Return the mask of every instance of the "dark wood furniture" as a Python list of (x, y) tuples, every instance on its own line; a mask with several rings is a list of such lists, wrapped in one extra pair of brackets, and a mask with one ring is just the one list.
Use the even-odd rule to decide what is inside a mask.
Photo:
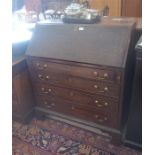
[(128, 94), (131, 76), (132, 70), (130, 64), (132, 64), (132, 56), (133, 50), (130, 48), (130, 42), (134, 26), (134, 22), (118, 23), (115, 20), (115, 24), (111, 24), (111, 26), (107, 26), (102, 23), (101, 24), (87, 25), (57, 24), (37, 25), (32, 39), (26, 53), (30, 73), (33, 85), (33, 90), (35, 95), (36, 107), (36, 114), (54, 115), (89, 125), (100, 129), (108, 135), (109, 139), (116, 143), (120, 143), (123, 123), (122, 117), (126, 119), (125, 115), (122, 116), (122, 112), (124, 108), (128, 103), (128, 101), (124, 100), (124, 96)]
[(34, 103), (32, 89), (30, 82), (29, 73), (28, 74), (27, 64), (25, 58), (26, 57), (19, 57), (19, 58), (13, 61), (12, 70), (12, 108), (13, 120), (14, 120), (26, 123), (28, 121), (29, 121), (33, 114), (33, 107)]
[(140, 38), (136, 47), (136, 65), (134, 75), (134, 79), (133, 83), (132, 92), (131, 102), (129, 116), (126, 130), (125, 139), (125, 144), (136, 148), (142, 148), (142, 47), (138, 47), (138, 45), (141, 41), (142, 38)]
[[(30, 38), (25, 37), (19, 37), (17, 32), (17, 36), (14, 36), (14, 39), (12, 43), (12, 114), (13, 120), (19, 121), (24, 123), (28, 122), (33, 115), (34, 103), (32, 89), (29, 76), (28, 69), (24, 54), (27, 48), (27, 46), (30, 40)], [(19, 38), (17, 42), (16, 38)]]

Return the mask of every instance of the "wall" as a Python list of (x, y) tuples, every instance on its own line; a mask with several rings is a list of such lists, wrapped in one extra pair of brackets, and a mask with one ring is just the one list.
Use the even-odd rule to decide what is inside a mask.
[[(107, 5), (109, 6), (110, 10), (109, 11), (109, 15), (112, 16), (120, 16), (121, 14), (121, 0), (89, 0), (91, 7), (91, 8), (101, 10)], [(83, 0), (79, 0), (81, 1)]]

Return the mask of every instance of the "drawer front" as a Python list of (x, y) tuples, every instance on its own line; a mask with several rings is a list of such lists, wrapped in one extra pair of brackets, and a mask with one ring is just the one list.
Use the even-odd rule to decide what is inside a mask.
[(69, 113), (69, 108), (70, 110), (71, 105), (70, 105), (64, 101), (58, 98), (57, 99), (45, 97), (36, 95), (37, 106), (44, 108), (48, 110), (59, 112), (63, 114), (65, 114)]
[(79, 105), (74, 105), (73, 107), (72, 105), (72, 110), (70, 111), (70, 115), (73, 116), (86, 120), (99, 124), (109, 126), (107, 127), (117, 128), (117, 117), (116, 113), (108, 113), (104, 112), (100, 113), (99, 111), (88, 111), (88, 109), (83, 107), (77, 106)]
[(120, 92), (120, 85), (108, 84), (105, 82), (101, 82), (93, 80), (83, 79), (85, 78), (79, 78), (64, 74), (58, 73), (54, 73), (38, 72), (37, 71), (32, 73), (32, 77), (39, 82), (46, 82), (60, 86), (69, 87), (71, 88), (80, 90), (92, 93), (94, 93), (111, 97), (118, 98), (119, 98)]
[(121, 72), (109, 70), (107, 69), (98, 69), (86, 67), (75, 66), (73, 65), (62, 64), (51, 62), (39, 60), (32, 60), (32, 62), (30, 62), (31, 66), (34, 70), (38, 70), (43, 71), (59, 73), (61, 72), (62, 73), (71, 75), (79, 77), (94, 79), (96, 80), (103, 81), (115, 82), (119, 84), (121, 81)]
[(60, 113), (65, 114), (71, 116), (72, 116), (86, 120), (97, 123), (98, 124), (106, 125), (110, 127), (116, 127), (117, 125), (117, 112), (113, 110), (113, 112), (107, 111), (106, 110), (102, 111), (86, 106), (84, 106), (80, 104), (72, 103), (65, 100), (61, 100), (60, 98), (52, 98), (52, 99), (45, 97), (37, 96), (37, 106), (42, 107), (40, 108), (45, 108), (45, 109), (57, 112), (62, 112)]
[(83, 93), (79, 91), (71, 90), (72, 89), (63, 88), (52, 86), (40, 84), (36, 84), (34, 87), (35, 89), (35, 93), (40, 95), (52, 98), (59, 98), (64, 100), (68, 100), (68, 101), (93, 107), (93, 108), (102, 109), (107, 109), (108, 111), (112, 111), (114, 109), (116, 112), (118, 108), (118, 104), (117, 100), (114, 100), (110, 98), (99, 96), (101, 95), (92, 95)]

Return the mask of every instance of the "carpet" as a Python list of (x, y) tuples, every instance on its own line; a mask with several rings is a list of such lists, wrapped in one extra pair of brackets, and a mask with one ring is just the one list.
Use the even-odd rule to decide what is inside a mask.
[(45, 121), (38, 120), (34, 118), (30, 123), (26, 125), (13, 121), (13, 127), (12, 131), (13, 139), (12, 145), (13, 143), (13, 155), (141, 155), (141, 152), (136, 151), (127, 147), (123, 146), (118, 147), (113, 145), (106, 141), (105, 137), (102, 136), (94, 133), (90, 131), (73, 126), (60, 121), (49, 119), (43, 120)]

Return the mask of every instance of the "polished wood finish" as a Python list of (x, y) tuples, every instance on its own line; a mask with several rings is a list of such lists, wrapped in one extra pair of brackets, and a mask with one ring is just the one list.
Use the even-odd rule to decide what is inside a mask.
[(142, 17), (142, 0), (122, 0), (122, 16), (133, 17)]
[[(128, 69), (128, 61), (131, 61), (132, 51), (128, 56), (128, 50), (130, 50), (130, 42), (132, 31), (135, 25), (134, 21), (127, 24), (119, 24), (108, 26), (102, 26), (103, 23), (92, 25), (77, 25), (71, 24), (53, 25), (38, 25), (26, 54), (30, 73), (31, 75), (36, 102), (36, 111), (42, 113), (48, 114), (49, 111), (65, 115), (74, 120), (78, 119), (96, 124), (97, 128), (99, 124), (103, 130), (113, 136), (112, 140), (120, 141), (122, 119), (121, 121), (124, 99), (123, 97), (126, 91), (127, 87), (124, 87), (124, 83), (129, 82), (129, 76), (125, 73)], [(85, 27), (83, 32), (78, 31), (78, 27)]]
[[(64, 78), (68, 78), (68, 80), (69, 82), (69, 79), (74, 77), (74, 78), (78, 77), (85, 78), (89, 78), (90, 80), (107, 81), (116, 83), (120, 83), (120, 81), (121, 79), (118, 80), (117, 76), (121, 76), (121, 72), (117, 71), (119, 70), (114, 71), (109, 69), (101, 69), (85, 67), (73, 66), (65, 64), (57, 63), (53, 62), (49, 62), (45, 59), (40, 59), (40, 61), (37, 57), (37, 59), (33, 59), (30, 63), (31, 63), (32, 67), (36, 72), (34, 72), (34, 77), (41, 80), (46, 81), (50, 81), (52, 82), (55, 78), (55, 80), (58, 78), (63, 78), (60, 80), (63, 80)], [(71, 77), (58, 77), (58, 76), (61, 71), (62, 75), (62, 76), (66, 76), (66, 73), (70, 75)], [(46, 70), (48, 73), (49, 74), (45, 75), (44, 74)], [(43, 74), (39, 75), (37, 71), (40, 71), (38, 72)], [(51, 74), (52, 74), (52, 76), (48, 75)], [(66, 81), (67, 79), (65, 79)]]
[[(123, 52), (127, 50), (127, 47), (124, 45), (129, 45), (130, 41), (129, 39), (131, 35), (131, 31), (133, 28), (133, 22), (129, 22), (128, 24), (122, 26), (119, 24), (120, 26), (105, 27), (101, 24), (89, 25), (84, 25), (64, 24), (56, 25), (58, 24), (46, 25), (46, 29), (43, 25), (38, 25), (35, 30), (35, 34), (39, 34), (33, 37), (31, 41), (31, 45), (34, 44), (37, 46), (29, 46), (27, 52), (28, 55), (32, 56), (36, 56), (36, 52), (39, 57), (52, 58), (62, 60), (78, 62), (91, 64), (95, 64), (105, 66), (109, 66), (119, 68), (124, 68), (126, 64), (127, 54)], [(72, 55), (70, 51), (75, 51)], [(81, 32), (80, 28), (84, 29)], [(101, 47), (104, 45), (103, 49)], [(52, 47), (52, 52), (50, 51)], [(59, 36), (58, 34), (59, 31)], [(60, 47), (61, 44), (61, 49)]]
[(20, 58), (20, 59), (13, 62), (12, 71), (12, 76), (13, 74), (12, 81), (12, 106), (13, 120), (22, 121), (20, 122), (25, 122), (29, 121), (33, 114), (33, 107), (34, 103), (32, 89), (30, 82), (29, 75), (25, 58)]

